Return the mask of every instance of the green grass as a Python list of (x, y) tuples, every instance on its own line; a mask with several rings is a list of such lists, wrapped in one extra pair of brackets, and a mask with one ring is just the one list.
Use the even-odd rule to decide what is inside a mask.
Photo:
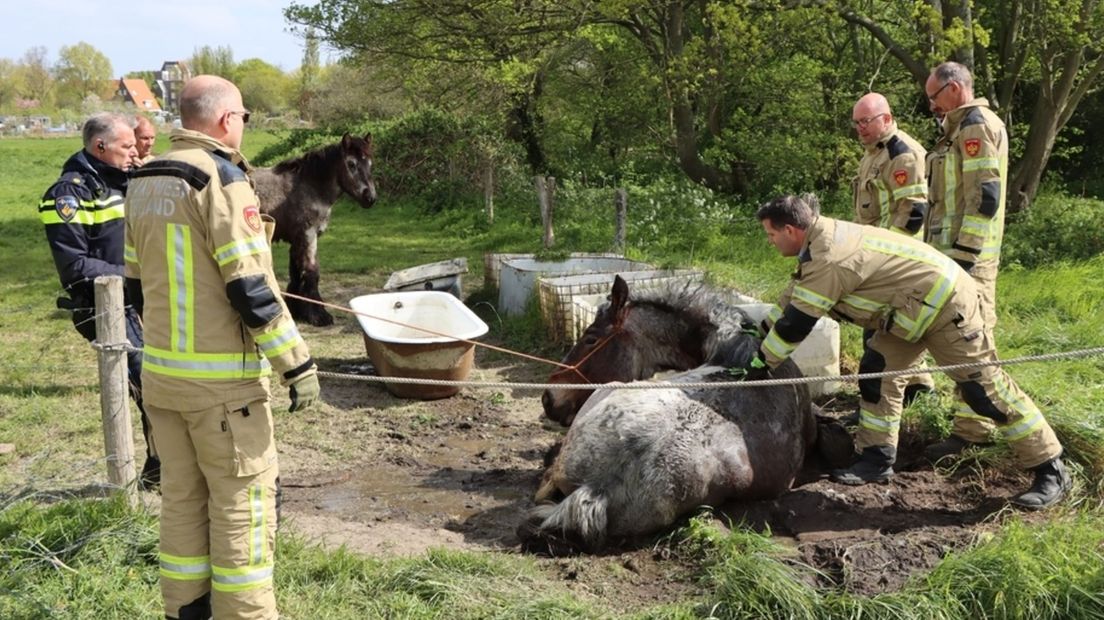
[[(87, 499), (47, 501), (42, 491), (77, 487), (103, 477), (101, 429), (93, 352), (53, 304), (60, 289), (36, 213), (37, 202), (67, 156), (80, 147), (75, 139), (0, 141), (0, 253), (7, 268), (0, 271), (0, 441), (16, 444), (15, 453), (0, 456), (0, 513), (0, 618), (73, 618), (156, 617), (160, 612), (153, 555), (156, 522), (149, 514), (111, 501)], [(869, 598), (816, 589), (797, 577), (804, 570), (767, 538), (739, 529), (727, 535), (698, 524), (684, 534), (708, 593), (704, 600), (675, 601), (634, 615), (643, 618), (975, 618), (1101, 618), (1103, 519), (1099, 505), (1104, 489), (1104, 360), (1097, 358), (1016, 366), (1008, 371), (1034, 397), (1059, 432), (1078, 477), (1077, 507), (1054, 513), (1050, 524), (1028, 525), (1013, 520), (993, 538), (951, 558), (898, 593)], [(277, 577), (280, 606), (288, 618), (314, 618), (322, 608), (327, 618), (397, 617), (526, 618), (612, 617), (617, 615), (548, 581), (528, 559), (502, 555), (434, 551), (410, 560), (379, 560), (341, 551), (325, 551), (285, 535)], [(385, 194), (375, 208), (363, 211), (344, 200), (336, 206), (330, 230), (320, 245), (324, 295), (336, 301), (379, 288), (394, 268), (465, 255), (472, 270), (464, 279), (470, 292), (481, 280), (483, 251), (538, 251), (540, 236), (535, 204), (502, 199), (493, 228), (481, 221), (479, 204), (433, 215)], [(1004, 358), (1103, 345), (1104, 259), (1097, 259), (1026, 269), (1006, 269), (1000, 276), (997, 338)], [(744, 206), (734, 205), (716, 227), (698, 223), (686, 242), (676, 206), (655, 213), (659, 237), (642, 228), (631, 230), (628, 254), (635, 259), (705, 269), (713, 281), (770, 299), (783, 287), (793, 263), (776, 255)], [(564, 219), (559, 247), (575, 251), (606, 251), (613, 228), (604, 215), (591, 222), (609, 192), (573, 190), (559, 214)], [(337, 361), (363, 355), (358, 347), (350, 354), (348, 330), (313, 330), (303, 330), (316, 356)], [(547, 349), (530, 317), (491, 323), (495, 336), (531, 353)], [(326, 437), (327, 427), (291, 415), (281, 417), (278, 440), (293, 449)], [(951, 406), (946, 389), (941, 397), (911, 410), (908, 422), (933, 435), (945, 430), (938, 420)], [(318, 456), (336, 464), (363, 457), (350, 442), (331, 441)], [(270, 134), (248, 133), (244, 150), (249, 157), (279, 138)], [(858, 329), (844, 327), (844, 355), (853, 363), (859, 356)], [(342, 411), (322, 403), (320, 416), (364, 416), (365, 410)], [(983, 462), (1004, 467), (1008, 452), (1000, 447), (986, 454)], [(18, 488), (40, 492), (26, 501), (12, 498)], [(276, 253), (279, 275), (286, 261), (282, 247)], [(274, 406), (287, 405), (282, 394)]]

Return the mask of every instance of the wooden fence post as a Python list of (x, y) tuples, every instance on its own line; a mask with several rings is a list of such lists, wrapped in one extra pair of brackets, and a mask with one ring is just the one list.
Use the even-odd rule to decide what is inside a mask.
[(626, 242), (627, 212), (627, 190), (623, 188), (617, 188), (615, 191), (615, 231), (613, 243), (614, 249), (618, 252), (623, 252)]
[(123, 288), (123, 278), (119, 276), (100, 276), (94, 280), (97, 343), (102, 347), (98, 349), (101, 409), (109, 483), (123, 491), (132, 505), (137, 503), (136, 469), (134, 459), (134, 450), (128, 394), (127, 352), (125, 347), (129, 345), (126, 333)]
[(494, 171), (492, 163), (489, 158), (485, 163), (484, 178), (484, 188), (485, 210), (488, 225), (493, 224), (494, 220)]
[(555, 242), (553, 225), (555, 178), (550, 176), (546, 177), (541, 175), (535, 176), (535, 184), (539, 202), (543, 227), (544, 228), (543, 241), (544, 248), (551, 248)]

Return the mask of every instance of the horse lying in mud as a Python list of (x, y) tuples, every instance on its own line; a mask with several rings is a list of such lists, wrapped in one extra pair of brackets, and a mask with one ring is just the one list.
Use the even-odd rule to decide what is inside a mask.
[[(339, 143), (313, 150), (300, 157), (284, 161), (271, 168), (257, 168), (252, 175), (262, 211), (276, 220), (274, 240), (289, 243), (289, 279), (286, 292), (321, 301), (319, 284), (320, 272), (317, 254), (317, 242), (328, 226), (332, 206), (344, 192), (366, 209), (375, 203), (377, 194), (372, 173), (373, 155), (372, 136), (368, 133), (362, 139), (346, 133)], [(287, 304), (294, 318), (318, 326), (332, 325), (333, 316), (320, 305), (288, 297)]]
[[(819, 434), (814, 407), (804, 384), (736, 389), (594, 390), (547, 390), (542, 398), (547, 416), (570, 427), (556, 458), (545, 473), (533, 507), (516, 531), (525, 548), (558, 552), (579, 549), (597, 552), (609, 539), (647, 535), (669, 527), (675, 520), (702, 505), (717, 506), (729, 500), (775, 498), (789, 489)], [(646, 379), (661, 370), (689, 370), (667, 379), (673, 383), (732, 381), (727, 368), (744, 366), (761, 344), (753, 321), (714, 292), (694, 284), (630, 300), (626, 281), (616, 276), (609, 301), (562, 362), (578, 366), (579, 373), (560, 371), (553, 374), (552, 383), (627, 381)], [(772, 378), (801, 377), (799, 369), (789, 360), (771, 373)]]

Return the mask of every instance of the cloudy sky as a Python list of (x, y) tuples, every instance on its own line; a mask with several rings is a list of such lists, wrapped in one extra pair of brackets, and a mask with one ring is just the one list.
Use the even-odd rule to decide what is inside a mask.
[[(186, 59), (200, 46), (230, 46), (235, 62), (257, 57), (290, 72), (301, 64), (303, 49), (302, 40), (289, 32), (281, 11), (292, 0), (182, 0), (178, 2), (101, 0), (23, 0), (6, 4), (0, 22), (0, 58), (19, 59), (32, 46), (46, 46), (50, 64), (57, 61), (60, 47), (85, 41), (109, 57), (116, 77), (137, 70), (159, 70), (164, 61)], [(321, 53), (323, 64), (337, 56), (323, 47)], [(311, 4), (310, 0), (300, 0), (300, 4)]]

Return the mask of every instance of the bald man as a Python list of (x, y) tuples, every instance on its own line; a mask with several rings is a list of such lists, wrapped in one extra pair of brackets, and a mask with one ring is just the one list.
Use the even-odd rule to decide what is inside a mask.
[[(928, 206), (925, 173), (926, 150), (915, 140), (897, 126), (886, 98), (882, 94), (872, 92), (861, 97), (853, 107), (852, 124), (865, 151), (853, 186), (856, 223), (881, 227), (915, 238), (922, 238)], [(904, 406), (908, 406), (920, 394), (933, 391), (934, 383), (930, 375), (924, 373), (907, 378), (907, 385), (904, 391)], [(870, 351), (866, 344), (873, 334), (873, 330), (864, 330), (864, 362), (877, 367), (876, 360), (866, 357), (879, 355)], [(848, 422), (861, 424), (859, 415), (852, 415)]]
[(925, 149), (915, 140), (896, 125), (887, 99), (879, 93), (868, 93), (859, 99), (853, 108), (852, 124), (865, 150), (854, 185), (855, 222), (862, 224), (878, 226), (914, 237), (920, 237), (927, 212), (927, 192), (925, 176)]
[(244, 109), (238, 88), (217, 76), (198, 76), (185, 84), (179, 101), (183, 128), (170, 134), (171, 150), (136, 170), (131, 180), (126, 213), (126, 281), (145, 324), (144, 393), (157, 442), (165, 442), (159, 553), (161, 586), (167, 618), (277, 619), (273, 582), (278, 465), (270, 404), (270, 377), (274, 370), (280, 383), (289, 389), (292, 412), (309, 407), (319, 396), (318, 370), (282, 299), (272, 267), (268, 230), (247, 174), (251, 168), (239, 151), (250, 112)]

